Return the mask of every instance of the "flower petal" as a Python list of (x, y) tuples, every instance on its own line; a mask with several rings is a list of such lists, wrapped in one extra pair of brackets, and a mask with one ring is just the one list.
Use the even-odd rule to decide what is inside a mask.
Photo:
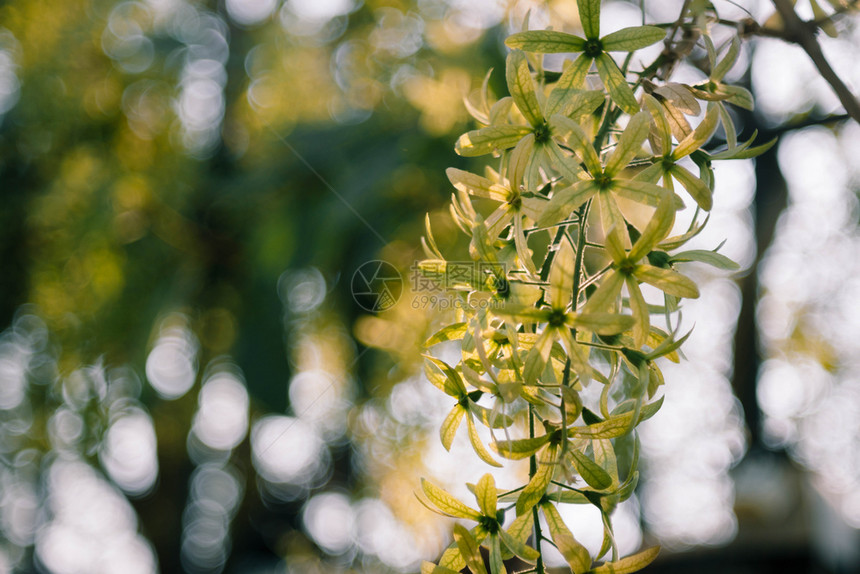
[(536, 127), (545, 122), (536, 94), (534, 83), (525, 53), (520, 50), (513, 50), (508, 56), (506, 66), (506, 78), (508, 89), (518, 108), (529, 123)]
[(639, 112), (640, 109), (632, 90), (628, 84), (623, 74), (614, 60), (607, 53), (603, 52), (596, 57), (595, 64), (598, 72), (613, 101), (627, 113), (633, 115)]

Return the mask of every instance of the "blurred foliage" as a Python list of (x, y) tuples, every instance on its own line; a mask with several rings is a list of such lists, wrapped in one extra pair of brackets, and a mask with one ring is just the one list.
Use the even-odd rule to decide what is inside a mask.
[[(418, 346), (427, 331), (424, 314), (403, 304), (377, 317), (356, 306), (349, 290), (352, 276), (365, 261), (384, 258), (406, 271), (418, 257), (424, 213), (429, 211), (441, 250), (467, 252), (444, 215), (450, 192), (444, 168), (471, 165), (452, 156), (454, 137), (470, 127), (461, 102), (488, 68), (504, 68), (503, 36), (520, 27), (528, 8), (534, 25), (577, 26), (575, 2), (420, 0), (233, 0), (215, 1), (11, 0), (0, 5), (0, 263), (0, 572), (256, 572), (409, 571), (447, 545), (446, 530), (412, 496), (439, 424), (425, 413), (435, 391), (418, 377)], [(444, 460), (429, 451), (436, 472), (461, 473), (454, 456)], [(502, 73), (490, 77), (491, 92), (504, 92)]]
[[(209, 536), (215, 558), (187, 550), (193, 479), (213, 463), (249, 488), (232, 536), (232, 571), (250, 556), (265, 565), (308, 553), (298, 512), (312, 482), (354, 490), (384, 477), (380, 471), (362, 467), (345, 436), (348, 408), (320, 415), (340, 419), (333, 429), (317, 423), (312, 434), (323, 436), (321, 475), (296, 481), (297, 492), (257, 478), (247, 440), (201, 453), (194, 429), (204, 409), (202, 386), (223, 371), (248, 385), (253, 422), (267, 412), (312, 412), (313, 400), (299, 410), (286, 388), (301, 373), (322, 371), (348, 407), (357, 397), (386, 396), (389, 361), (361, 360), (349, 332), (360, 313), (349, 293), (349, 278), (359, 265), (380, 253), (407, 265), (424, 210), (445, 200), (444, 170), (450, 158), (450, 131), (466, 126), (461, 101), (475, 72), (502, 60), (496, 35), (475, 27), (461, 43), (453, 6), (425, 2), (422, 11), (399, 2), (203, 2), (74, 0), (47, 7), (40, 2), (16, 1), (0, 6), (1, 109), (0, 166), (5, 204), (0, 214), (0, 249), (5, 271), (0, 279), (0, 324), (11, 325), (4, 335), (3, 470), (4, 492), (27, 489), (40, 516), (21, 517), (15, 502), (5, 499), (1, 570), (28, 571), (38, 562), (52, 571), (94, 571), (100, 552), (80, 557), (80, 568), (55, 556), (69, 540), (42, 535), (63, 521), (59, 498), (45, 478), (63, 461), (84, 461), (101, 470), (87, 476), (107, 488), (102, 471), (131, 498), (161, 571), (218, 571), (225, 567), (231, 541)], [(122, 420), (143, 424), (124, 440), (146, 444), (147, 431), (157, 436), (157, 479), (137, 488), (109, 463), (112, 427)], [(127, 472), (152, 467), (145, 451), (126, 453)], [(145, 559), (131, 568), (105, 571), (146, 571)], [(296, 454), (272, 447), (284, 459)]]

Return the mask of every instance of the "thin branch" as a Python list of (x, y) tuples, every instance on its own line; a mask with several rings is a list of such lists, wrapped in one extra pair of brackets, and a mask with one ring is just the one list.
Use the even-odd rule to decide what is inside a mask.
[(787, 34), (786, 39), (800, 45), (811, 59), (821, 75), (830, 85), (849, 115), (860, 124), (860, 103), (847, 86), (833, 69), (827, 61), (815, 36), (815, 28), (798, 16), (789, 0), (773, 0), (774, 5), (784, 21)]
[(860, 0), (850, 0), (848, 3), (835, 10), (833, 13), (809, 22), (809, 24), (817, 28), (819, 28), (829, 22), (834, 22), (834, 19), (845, 14), (850, 11), (856, 9)]

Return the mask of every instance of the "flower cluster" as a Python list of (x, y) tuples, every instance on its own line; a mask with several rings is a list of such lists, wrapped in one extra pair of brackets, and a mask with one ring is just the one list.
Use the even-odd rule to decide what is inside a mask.
[[(469, 252), (484, 273), (444, 279), (456, 269), (439, 251), (428, 222), (424, 246), (428, 258), (418, 268), (450, 285), (467, 304), (457, 307), (456, 318), (427, 340), (426, 376), (455, 402), (439, 433), (447, 449), (465, 420), (473, 450), (488, 466), (501, 466), (500, 459), (531, 461), (528, 483), (502, 491), (488, 473), (471, 487), (478, 504), (475, 510), (425, 479), (422, 490), (431, 509), (475, 524), (469, 529), (457, 523), (453, 542), (437, 564), (424, 563), (422, 573), (488, 572), (478, 547), (487, 546), (491, 574), (505, 572), (504, 560), (516, 555), (542, 572), (541, 541), (551, 541), (575, 572), (633, 572), (655, 558), (655, 547), (628, 557), (619, 557), (609, 518), (614, 508), (633, 494), (639, 478), (637, 425), (657, 412), (662, 402), (657, 391), (663, 381), (657, 359), (679, 360), (678, 310), (682, 299), (699, 297), (697, 285), (683, 273), (682, 262), (699, 261), (730, 270), (735, 264), (715, 251), (679, 250), (704, 227), (713, 204), (713, 160), (755, 157), (773, 143), (753, 148), (752, 141), (738, 143), (726, 104), (752, 106), (748, 91), (721, 83), (739, 54), (737, 38), (718, 51), (708, 36), (708, 14), (688, 7), (676, 24), (700, 33), (710, 60), (710, 78), (696, 87), (667, 81), (660, 73), (672, 57), (673, 41), (660, 26), (630, 27), (599, 38), (600, 0), (578, 0), (584, 38), (558, 31), (526, 31), (509, 36), (506, 78), (510, 95), (490, 103), (485, 82), (482, 100), (467, 106), (481, 127), (460, 136), (455, 149), (462, 156), (495, 158), (482, 175), (451, 168), (447, 174), (456, 191), (450, 211), (458, 227), (471, 237)], [(560, 504), (592, 504), (600, 510), (605, 528), (604, 545), (593, 558), (560, 518)], [(609, 52), (633, 52), (662, 40), (667, 43), (662, 55), (631, 84), (626, 64), (619, 66)], [(543, 69), (543, 53), (581, 53), (558, 73)], [(431, 354), (438, 344), (458, 341), (460, 361), (452, 365)], [(677, 214), (691, 198), (696, 208), (685, 231), (673, 236)], [(721, 123), (728, 148), (722, 151), (704, 150)], [(485, 445), (477, 426), (489, 427), (492, 440)], [(642, 283), (662, 299), (647, 302)], [(665, 330), (652, 324), (652, 314), (665, 317)], [(703, 117), (694, 129), (688, 117)], [(600, 392), (582, 393), (595, 384)], [(589, 76), (593, 65), (600, 79)]]

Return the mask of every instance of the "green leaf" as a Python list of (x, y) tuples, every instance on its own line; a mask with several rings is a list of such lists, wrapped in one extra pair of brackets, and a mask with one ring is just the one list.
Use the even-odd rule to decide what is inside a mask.
[[(611, 439), (625, 435), (633, 428), (634, 409), (622, 413), (614, 414), (605, 420), (584, 426), (570, 427), (568, 431), (570, 437), (597, 439)], [(637, 424), (653, 416), (662, 405), (664, 399), (662, 397), (653, 403), (645, 404), (641, 407)]]
[(477, 130), (470, 131), (460, 136), (455, 146), (455, 151), (460, 155), (466, 157), (474, 157), (507, 149), (514, 147), (522, 137), (532, 132), (532, 127), (504, 124), (491, 126)]
[(737, 60), (740, 50), (741, 43), (740, 39), (737, 35), (732, 37), (727, 54), (713, 69), (710, 75), (710, 79), (715, 82), (721, 82), (726, 74), (727, 74), (734, 65)]
[(483, 559), (481, 555), (480, 548), (477, 542), (468, 530), (460, 524), (455, 524), (453, 532), (454, 539), (467, 566), (473, 574), (487, 574)]
[(555, 544), (574, 574), (584, 574), (591, 566), (592, 560), (588, 550), (576, 540), (572, 533), (563, 521), (558, 511), (552, 503), (544, 501), (541, 505), (552, 540)]
[(639, 106), (632, 91), (619, 67), (611, 57), (604, 52), (598, 55), (595, 61), (596, 68), (601, 78), (613, 101), (627, 113), (633, 115), (639, 112)]
[(446, 450), (450, 451), (450, 448), (463, 417), (466, 414), (467, 410), (458, 403), (448, 414), (440, 429), (440, 438), (443, 445)]
[(470, 441), (474, 450), (481, 460), (493, 467), (502, 467), (502, 465), (493, 459), (481, 440), (471, 414), (469, 412), (466, 417)]
[(633, 115), (619, 139), (614, 150), (608, 159), (603, 171), (608, 177), (613, 177), (627, 166), (630, 162), (640, 151), (649, 133), (651, 116), (646, 110)]
[[(639, 417), (636, 421), (636, 424), (646, 421), (655, 415), (663, 404), (663, 396), (652, 403), (644, 403), (639, 405)], [(609, 415), (613, 417), (636, 413), (636, 406), (640, 401), (637, 399), (629, 399), (616, 406)], [(638, 367), (647, 366), (646, 355), (639, 353), (642, 360)], [(624, 351), (625, 356), (633, 354), (629, 351)], [(599, 437), (602, 438), (610, 438), (608, 437)]]
[(692, 280), (677, 272), (667, 269), (658, 268), (647, 264), (643, 264), (636, 267), (634, 274), (637, 278), (660, 289), (665, 293), (674, 296), (693, 299), (699, 297), (699, 291), (697, 286)]
[(612, 479), (607, 472), (585, 454), (580, 451), (575, 450), (571, 452), (574, 465), (580, 475), (588, 485), (597, 490), (603, 490), (612, 486)]
[(519, 460), (527, 458), (534, 454), (549, 442), (550, 435), (547, 434), (532, 438), (498, 441), (490, 444), (492, 449), (501, 456), (513, 460)]
[(543, 31), (536, 30), (512, 34), (504, 42), (509, 48), (522, 50), (527, 52), (542, 53), (558, 53), (581, 52), (585, 46), (585, 40), (577, 36), (563, 32), (547, 30)]
[(629, 574), (641, 570), (654, 561), (659, 553), (660, 547), (652, 547), (641, 552), (614, 562), (607, 562), (591, 570), (589, 574)]
[(612, 335), (624, 332), (633, 326), (634, 320), (631, 316), (612, 313), (583, 313), (576, 316), (573, 327), (602, 335)]
[(427, 497), (439, 510), (448, 515), (453, 517), (469, 519), (477, 521), (480, 519), (480, 514), (475, 510), (467, 506), (455, 498), (446, 491), (426, 479), (421, 479), (422, 490)]
[(534, 84), (525, 53), (519, 50), (513, 50), (508, 56), (506, 66), (506, 79), (509, 91), (515, 103), (528, 122), (536, 127), (543, 124), (544, 120), (535, 90)]
[(450, 324), (438, 331), (424, 342), (424, 346), (429, 347), (445, 341), (458, 340), (462, 339), (467, 331), (467, 323), (463, 322)]
[(713, 205), (713, 196), (712, 192), (705, 182), (697, 177), (684, 167), (679, 165), (673, 165), (670, 170), (671, 175), (677, 179), (701, 208), (706, 211), (710, 211)]
[(521, 493), (516, 504), (516, 514), (520, 515), (528, 511), (538, 503), (544, 495), (551, 481), (558, 462), (558, 445), (550, 445), (546, 450), (543, 457), (538, 460), (538, 469)]
[(604, 50), (608, 52), (617, 51), (622, 51), (631, 52), (651, 45), (665, 38), (666, 32), (661, 28), (650, 26), (640, 26), (638, 27), (628, 27), (609, 34), (601, 39), (601, 43)]
[(713, 251), (703, 250), (691, 250), (675, 254), (671, 258), (671, 262), (684, 262), (695, 261), (705, 263), (724, 270), (736, 270), (740, 268), (738, 264), (726, 256)]
[(537, 223), (541, 226), (545, 226), (552, 225), (563, 220), (573, 211), (588, 200), (598, 191), (598, 187), (594, 180), (589, 179), (578, 182), (572, 186), (556, 191), (553, 196), (547, 204), (543, 213)]
[(603, 173), (601, 162), (590, 138), (586, 135), (581, 126), (569, 118), (559, 114), (550, 117), (550, 127), (554, 136), (561, 138), (567, 145), (580, 159), (585, 164), (586, 168), (591, 175), (595, 177)]
[(582, 27), (586, 38), (590, 40), (595, 40), (599, 38), (600, 20), (600, 0), (578, 0), (577, 3)]

